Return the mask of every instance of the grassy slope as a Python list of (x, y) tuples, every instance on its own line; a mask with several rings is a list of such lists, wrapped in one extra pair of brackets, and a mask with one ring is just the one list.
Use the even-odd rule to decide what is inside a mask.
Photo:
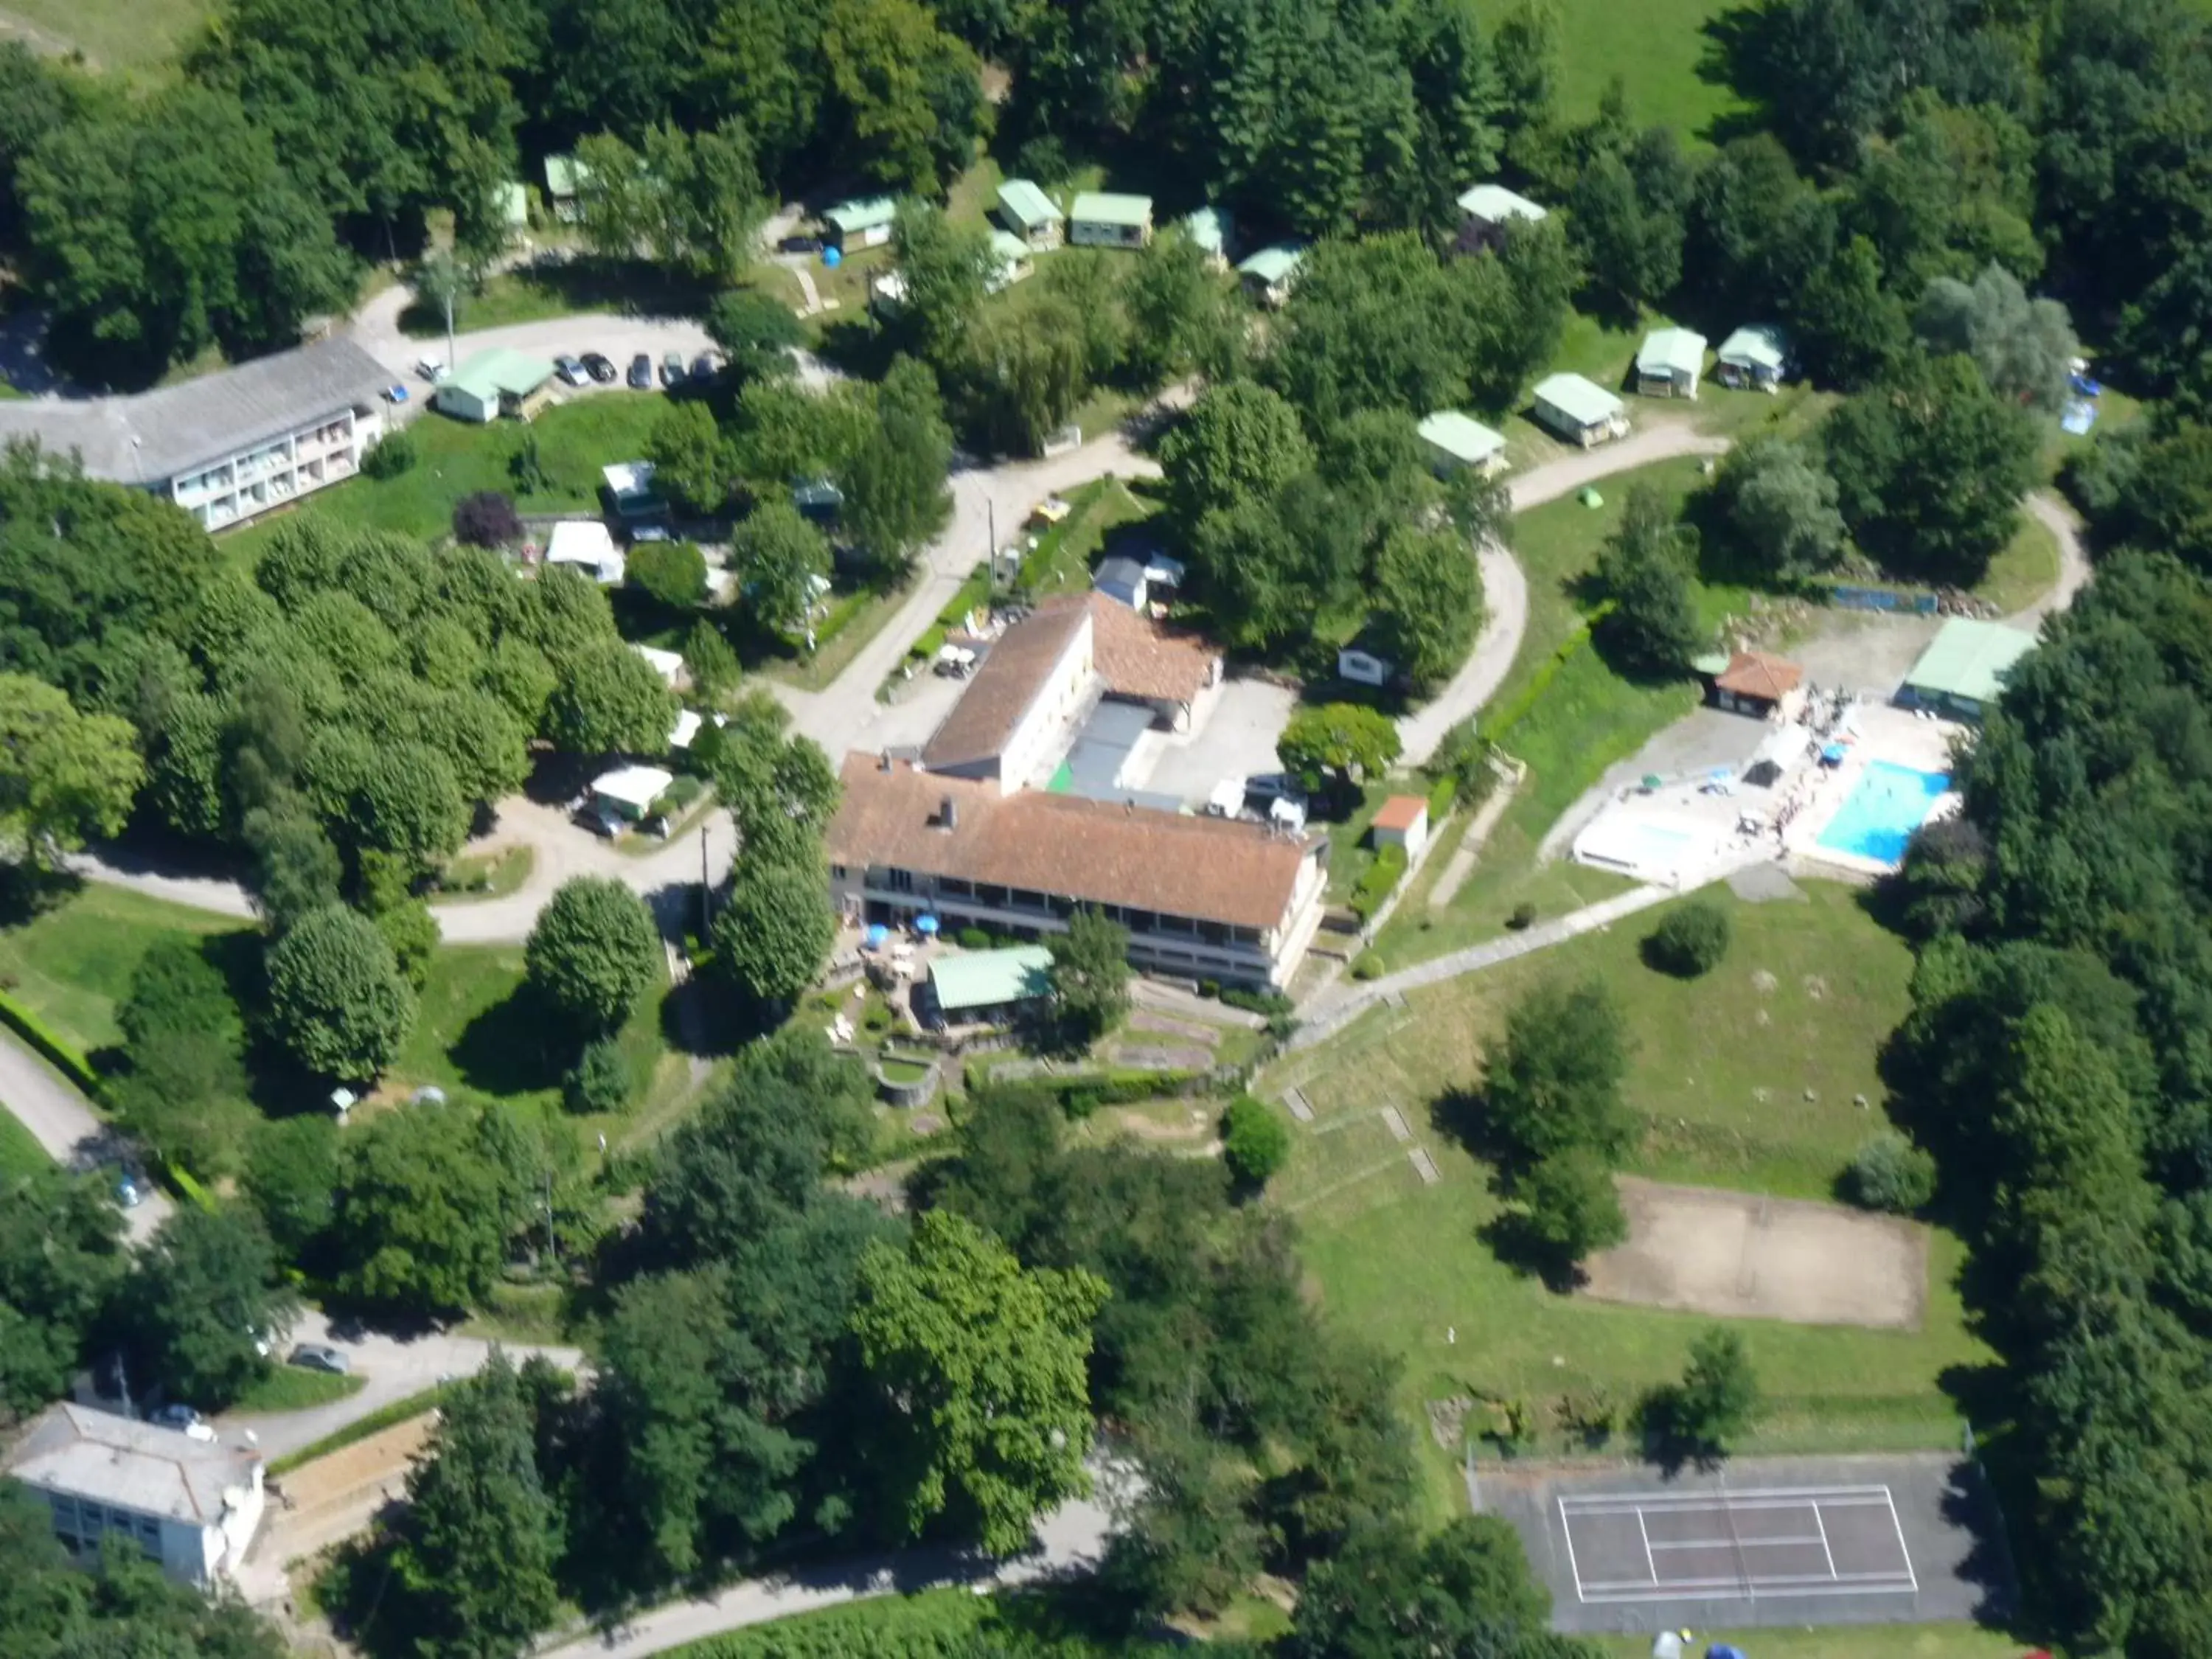
[(1715, 118), (1738, 106), (1729, 89), (1705, 80), (1698, 67), (1707, 48), (1702, 25), (1729, 7), (1731, 0), (1639, 0), (1627, 7), (1617, 0), (1563, 0), (1560, 7), (1563, 70), (1562, 101), (1570, 119), (1583, 119), (1594, 113), (1608, 82), (1617, 76), (1626, 83), (1632, 117), (1638, 125), (1665, 125), (1687, 137), (1705, 137)]
[(166, 64), (213, 9), (208, 0), (9, 0), (0, 15), (21, 19), (44, 33), (76, 45), (98, 65), (108, 68), (148, 70)]
[(185, 908), (114, 887), (88, 884), (79, 893), (24, 926), (0, 932), (0, 981), (61, 1036), (85, 1052), (113, 1043), (120, 1038), (113, 1014), (147, 949), (165, 932), (205, 935), (235, 931), (242, 926), (234, 920)]
[(0, 1182), (33, 1173), (52, 1167), (52, 1161), (31, 1133), (0, 1104)]
[[(2020, 1640), (1968, 1624), (1945, 1623), (1924, 1625), (1856, 1626), (1819, 1629), (1763, 1626), (1751, 1631), (1698, 1631), (1696, 1650), (1701, 1651), (1709, 1642), (1732, 1641), (1761, 1659), (2015, 1659), (2026, 1650)], [(1643, 1659), (1651, 1650), (1649, 1636), (1595, 1637), (1601, 1650), (1618, 1659)]]
[[(1277, 1068), (1265, 1085), (1269, 1096), (1297, 1082), (1317, 1111), (1274, 1192), (1299, 1215), (1310, 1273), (1336, 1316), (1407, 1362), (1401, 1400), (1410, 1420), (1425, 1427), (1425, 1401), (1456, 1395), (1522, 1397), (1540, 1405), (1572, 1389), (1597, 1386), (1625, 1401), (1677, 1371), (1701, 1318), (1556, 1296), (1500, 1264), (1477, 1231), (1496, 1211), (1485, 1167), (1425, 1127), (1430, 1103), (1444, 1090), (1475, 1080), (1480, 1050), (1516, 988), (1543, 971), (1601, 975), (1620, 994), (1636, 1046), (1626, 1092), (1647, 1125), (1632, 1167), (1640, 1173), (1802, 1196), (1823, 1196), (1838, 1165), (1881, 1118), (1850, 1103), (1855, 1093), (1881, 1101), (1873, 1055), (1905, 1005), (1909, 954), (1863, 915), (1849, 889), (1809, 884), (1808, 904), (1732, 905), (1738, 932), (1729, 958), (1706, 980), (1686, 986), (1650, 972), (1635, 957), (1644, 925), (1579, 939), (1535, 960), (1413, 994), (1408, 1014), (1374, 1016), (1316, 1054)], [(1851, 1449), (1952, 1443), (1958, 1424), (1936, 1379), (1977, 1355), (1952, 1284), (1962, 1253), (1954, 1240), (1936, 1236), (1925, 1328), (1905, 1334), (1747, 1321), (1743, 1327), (1771, 1406), (1753, 1449)], [(1376, 1115), (1384, 1103), (1397, 1105), (1435, 1155), (1443, 1180), (1424, 1188)], [(1457, 1502), (1455, 1452), (1421, 1434), (1432, 1506), (1441, 1517)], [(1772, 974), (1773, 991), (1759, 994), (1751, 975)]]

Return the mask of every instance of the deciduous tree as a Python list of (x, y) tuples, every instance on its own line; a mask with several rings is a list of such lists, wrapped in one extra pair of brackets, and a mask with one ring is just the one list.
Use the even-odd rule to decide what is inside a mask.
[(561, 664), (563, 677), (553, 691), (545, 715), (545, 734), (556, 749), (584, 757), (620, 753), (656, 755), (665, 752), (679, 704), (653, 665), (616, 638), (577, 652)]
[(119, 1295), (118, 1318), (139, 1377), (155, 1378), (172, 1396), (210, 1411), (227, 1406), (269, 1370), (268, 1353), (288, 1330), (297, 1300), (283, 1285), (276, 1249), (258, 1213), (249, 1206), (232, 1203), (210, 1212), (188, 1205), (173, 1212), (137, 1255)]
[(270, 1027), (277, 1041), (306, 1070), (331, 1079), (359, 1082), (375, 1079), (393, 1060), (415, 1017), (415, 1000), (400, 974), (390, 947), (370, 921), (343, 907), (331, 906), (302, 918), (269, 952), (267, 969)]
[(1278, 740), (1277, 751), (1287, 769), (1303, 776), (1310, 787), (1318, 789), (1326, 780), (1341, 793), (1354, 789), (1361, 779), (1380, 775), (1401, 753), (1401, 742), (1395, 723), (1376, 710), (1357, 704), (1328, 704), (1302, 708), (1292, 715)]
[(836, 920), (830, 908), (823, 871), (810, 864), (756, 864), (742, 859), (727, 901), (714, 922), (715, 963), (741, 991), (767, 1004), (787, 1004), (805, 990), (821, 971), (835, 937)]
[(1473, 649), (1483, 615), (1483, 588), (1474, 549), (1455, 526), (1422, 528), (1408, 525), (1391, 529), (1376, 554), (1374, 591), (1384, 647), (1418, 685), (1432, 686), (1455, 672)]
[(79, 713), (64, 691), (24, 675), (0, 672), (0, 848), (9, 860), (45, 866), (60, 854), (81, 848), (88, 837), (113, 836), (122, 829), (145, 773), (129, 722), (113, 714)]
[(532, 927), (525, 951), (528, 982), (564, 1024), (588, 1038), (619, 1028), (663, 975), (663, 953), (659, 933), (643, 902), (624, 884), (610, 878), (576, 877), (558, 888)]
[(789, 632), (802, 631), (822, 592), (818, 584), (828, 580), (831, 561), (825, 538), (786, 500), (770, 500), (759, 506), (737, 526), (732, 537), (731, 566), (744, 602), (765, 626)]
[(1128, 930), (1094, 909), (1077, 909), (1066, 932), (1052, 934), (1046, 942), (1052, 956), (1052, 994), (1064, 1042), (1083, 1049), (1101, 1036), (1127, 1012), (1129, 1000)]
[(852, 1326), (870, 1387), (880, 1401), (878, 1464), (892, 1522), (900, 1535), (916, 1536), (940, 1516), (995, 1554), (1026, 1547), (1036, 1514), (1089, 1488), (1083, 1468), (1092, 1433), (1086, 1364), (1091, 1347), (1091, 1322), (1108, 1297), (1107, 1285), (1087, 1271), (1025, 1270), (1004, 1246), (957, 1215), (934, 1210), (921, 1217), (908, 1249), (877, 1243), (861, 1259)]
[(951, 514), (951, 495), (945, 482), (952, 449), (951, 433), (945, 420), (935, 376), (925, 363), (902, 359), (894, 363), (876, 392), (876, 424), (854, 455), (844, 473), (845, 520), (854, 538), (884, 570), (896, 571), (945, 526)]
[(1663, 678), (1683, 673), (1701, 641), (1692, 584), (1696, 532), (1676, 521), (1662, 496), (1649, 484), (1632, 488), (1620, 524), (1601, 549), (1595, 574), (1611, 608), (1596, 626), (1595, 637), (1621, 664), (1638, 673)]
[(1620, 1093), (1626, 1066), (1626, 1043), (1620, 1007), (1600, 980), (1577, 984), (1546, 979), (1524, 994), (1509, 1012), (1503, 1039), (1486, 1054), (1480, 1093), (1481, 1132), (1498, 1143), (1510, 1158), (1531, 1162), (1582, 1152), (1609, 1161), (1625, 1152), (1633, 1134), (1633, 1119)]

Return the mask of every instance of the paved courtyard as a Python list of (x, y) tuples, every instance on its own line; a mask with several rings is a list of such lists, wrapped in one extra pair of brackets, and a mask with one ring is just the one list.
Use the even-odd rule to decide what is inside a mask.
[(1255, 679), (1231, 679), (1222, 687), (1217, 703), (1194, 734), (1179, 737), (1155, 733), (1146, 743), (1151, 763), (1142, 775), (1131, 779), (1135, 785), (1154, 792), (1179, 796), (1188, 805), (1202, 806), (1217, 784), (1225, 778), (1268, 773), (1281, 769), (1274, 743), (1297, 704), (1295, 691)]

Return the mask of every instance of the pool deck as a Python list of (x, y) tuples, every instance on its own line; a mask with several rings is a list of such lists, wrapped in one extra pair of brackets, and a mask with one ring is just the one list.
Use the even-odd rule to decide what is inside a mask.
[[(1844, 762), (1834, 768), (1819, 764), (1820, 751), (1830, 739), (1811, 730), (1741, 719), (1741, 750), (1728, 785), (1716, 787), (1708, 768), (1667, 778), (1656, 787), (1622, 787), (1573, 837), (1573, 855), (1580, 861), (1685, 891), (1753, 865), (1787, 859), (1861, 875), (1887, 874), (1891, 863), (1819, 844), (1819, 838), (1874, 763), (1885, 762), (1924, 773), (1948, 773), (1952, 739), (1964, 728), (1870, 700), (1851, 708)], [(1753, 787), (1741, 780), (1762, 748), (1783, 769), (1771, 788)], [(1931, 818), (1958, 810), (1957, 795), (1946, 793), (1935, 804)]]
[[(1887, 875), (1896, 864), (1819, 843), (1820, 836), (1859, 785), (1870, 764), (1881, 761), (1923, 773), (1948, 774), (1953, 770), (1952, 742), (1967, 729), (1950, 721), (1924, 719), (1913, 712), (1886, 705), (1864, 704), (1857, 712), (1858, 740), (1849, 746), (1844, 763), (1836, 768), (1812, 767), (1802, 806), (1784, 829), (1783, 848), (1800, 858), (1864, 874)], [(1954, 813), (1960, 809), (1960, 799), (1954, 791), (1938, 797), (1923, 823)]]

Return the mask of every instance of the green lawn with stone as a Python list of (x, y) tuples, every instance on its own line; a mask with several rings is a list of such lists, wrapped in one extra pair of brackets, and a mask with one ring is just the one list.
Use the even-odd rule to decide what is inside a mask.
[[(1499, 1261), (1480, 1231), (1499, 1211), (1486, 1168), (1431, 1122), (1435, 1101), (1479, 1080), (1481, 1055), (1516, 993), (1544, 974), (1601, 976), (1619, 998), (1633, 1049), (1625, 1093), (1645, 1126), (1626, 1170), (1664, 1180), (1821, 1200), (1857, 1145), (1886, 1125), (1875, 1055), (1906, 1005), (1910, 952), (1864, 914), (1856, 889), (1807, 882), (1802, 898), (1748, 905), (1721, 889), (1709, 897), (1729, 910), (1735, 934), (1727, 958), (1705, 978), (1681, 982), (1644, 967), (1638, 947), (1663, 908), (1487, 971), (1407, 994), (1407, 1007), (1377, 1009), (1329, 1043), (1275, 1064), (1261, 1084), (1270, 1101), (1298, 1086), (1316, 1115), (1295, 1127), (1294, 1157), (1270, 1196), (1297, 1218), (1316, 1291), (1340, 1319), (1406, 1362), (1401, 1402), (1422, 1444), (1431, 1506), (1439, 1520), (1463, 1504), (1459, 1434), (1431, 1414), (1436, 1401), (1517, 1401), (1557, 1439), (1556, 1407), (1569, 1395), (1600, 1394), (1621, 1407), (1676, 1373), (1705, 1317), (1559, 1295)], [(1983, 1352), (1966, 1331), (1954, 1282), (1963, 1251), (1954, 1238), (1933, 1236), (1927, 1314), (1917, 1332), (1741, 1321), (1770, 1406), (1746, 1452), (1872, 1450), (1955, 1444), (1961, 1425), (1937, 1379)], [(1407, 1156), (1413, 1146), (1430, 1153), (1439, 1179), (1425, 1185)], [(1396, 1108), (1412, 1138), (1401, 1143), (1382, 1114)]]

